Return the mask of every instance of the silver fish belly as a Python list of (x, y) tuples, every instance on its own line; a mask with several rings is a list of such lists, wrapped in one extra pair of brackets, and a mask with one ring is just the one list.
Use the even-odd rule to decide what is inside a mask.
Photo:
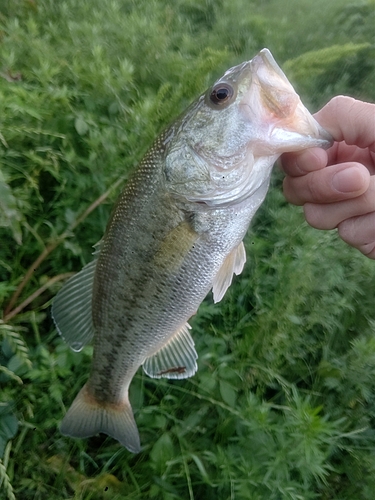
[(150, 377), (184, 378), (192, 376), (197, 370), (197, 355), (187, 322), (212, 288), (215, 302), (221, 301), (234, 276), (241, 273), (246, 257), (242, 241), (254, 214), (266, 195), (273, 163), (282, 152), (302, 149), (313, 146), (328, 147), (330, 139), (306, 109), (268, 50), (264, 49), (252, 60), (229, 70), (156, 140), (120, 196), (93, 261), (66, 283), (55, 298), (52, 313), (58, 331), (74, 350), (79, 350), (94, 337), (94, 353), (89, 379), (76, 397), (61, 424), (61, 432), (71, 437), (87, 437), (103, 432), (113, 437), (132, 452), (140, 451), (140, 441), (128, 395), (129, 384), (140, 365)]

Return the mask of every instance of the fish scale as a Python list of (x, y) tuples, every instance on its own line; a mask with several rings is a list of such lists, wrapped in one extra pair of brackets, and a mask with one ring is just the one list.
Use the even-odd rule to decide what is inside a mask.
[(76, 397), (64, 418), (60, 428), (62, 433), (72, 437), (87, 437), (103, 432), (113, 437), (132, 452), (140, 451), (140, 441), (128, 395), (129, 384), (140, 365), (150, 377), (183, 378), (193, 376), (197, 369), (197, 356), (188, 321), (212, 288), (215, 303), (220, 301), (231, 283), (233, 274), (240, 274), (247, 259), (242, 241), (252, 219), (267, 193), (273, 164), (282, 152), (299, 150), (314, 146), (329, 147), (330, 138), (309, 113), (268, 50), (264, 49), (251, 60), (229, 70), (203, 94), (168, 128), (154, 142), (118, 199), (93, 261), (65, 284), (54, 300), (52, 314), (58, 331), (74, 350), (80, 350), (93, 336), (94, 350), (89, 379)]

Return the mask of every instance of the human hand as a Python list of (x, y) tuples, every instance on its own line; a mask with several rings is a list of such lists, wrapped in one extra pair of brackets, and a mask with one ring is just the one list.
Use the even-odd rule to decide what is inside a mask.
[(335, 142), (327, 151), (317, 148), (313, 148), (297, 153), (283, 154), (281, 158), (282, 167), (286, 174), (284, 181), (284, 195), (289, 202), (298, 205), (303, 205), (306, 220), (312, 226), (318, 229), (338, 229), (339, 236), (347, 243), (356, 248), (369, 258), (375, 259), (375, 104), (367, 103), (344, 96), (336, 96), (315, 115), (317, 121), (332, 134)]

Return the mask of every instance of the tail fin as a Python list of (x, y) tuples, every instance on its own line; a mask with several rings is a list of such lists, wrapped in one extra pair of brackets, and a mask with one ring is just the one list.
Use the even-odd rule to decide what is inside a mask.
[(136, 453), (140, 452), (140, 439), (130, 403), (128, 399), (121, 404), (115, 405), (102, 405), (94, 400), (92, 396), (88, 394), (86, 384), (78, 394), (72, 404), (62, 421), (60, 428), (61, 433), (68, 436), (78, 438), (86, 438), (94, 435), (100, 432), (107, 434), (117, 440), (131, 452)]

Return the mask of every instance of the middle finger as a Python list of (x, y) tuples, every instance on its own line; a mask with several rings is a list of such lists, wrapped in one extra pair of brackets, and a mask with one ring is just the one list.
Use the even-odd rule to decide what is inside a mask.
[(369, 187), (365, 193), (355, 198), (328, 204), (322, 204), (306, 203), (304, 206), (305, 218), (310, 225), (318, 229), (331, 229), (335, 228), (343, 221), (350, 218), (370, 213), (375, 211), (375, 176), (371, 176)]
[(302, 205), (306, 203), (330, 203), (357, 197), (366, 191), (369, 185), (370, 175), (368, 171), (363, 165), (356, 163), (349, 162), (330, 166), (320, 170), (312, 172), (300, 177), (293, 177), (287, 176), (284, 180), (284, 194), (287, 200), (292, 203), (298, 205)]

